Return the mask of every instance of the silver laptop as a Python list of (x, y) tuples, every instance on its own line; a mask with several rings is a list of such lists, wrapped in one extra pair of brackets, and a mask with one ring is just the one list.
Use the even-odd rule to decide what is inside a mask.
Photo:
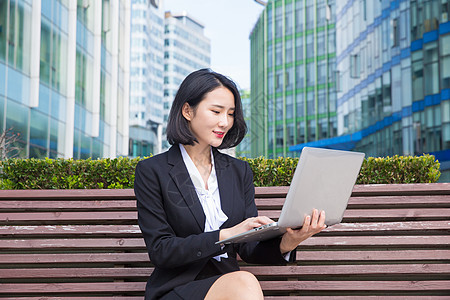
[(286, 232), (286, 228), (301, 228), (305, 217), (312, 214), (313, 209), (324, 210), (326, 215), (325, 225), (330, 226), (341, 222), (358, 175), (365, 155), (364, 153), (357, 152), (305, 147), (303, 149), (296, 169), (284, 204), (278, 222), (268, 224), (217, 242), (215, 244), (223, 244), (238, 243), (256, 241), (263, 241), (281, 235)]

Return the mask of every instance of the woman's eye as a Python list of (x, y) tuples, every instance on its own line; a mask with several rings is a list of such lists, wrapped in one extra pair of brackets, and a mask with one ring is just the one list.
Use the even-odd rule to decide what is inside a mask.
[(236, 114), (233, 113), (229, 114), (229, 116), (234, 117), (235, 115)]
[(219, 114), (219, 111), (213, 111), (215, 110), (211, 111), (216, 114)]

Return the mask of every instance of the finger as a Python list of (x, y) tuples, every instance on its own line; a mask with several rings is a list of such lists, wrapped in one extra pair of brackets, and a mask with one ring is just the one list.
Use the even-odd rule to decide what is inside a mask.
[(309, 229), (311, 222), (311, 216), (309, 215), (307, 215), (304, 220), (303, 227), (302, 225), (301, 231), (307, 232)]
[(266, 216), (260, 216), (256, 217), (258, 221), (259, 222), (263, 225), (274, 223), (274, 221)]
[(311, 227), (316, 228), (318, 223), (319, 214), (317, 209), (314, 209), (312, 215), (311, 223)]
[(325, 215), (325, 211), (321, 211), (319, 216), (318, 227), (322, 228), (323, 227), (325, 226), (325, 221), (326, 217)]

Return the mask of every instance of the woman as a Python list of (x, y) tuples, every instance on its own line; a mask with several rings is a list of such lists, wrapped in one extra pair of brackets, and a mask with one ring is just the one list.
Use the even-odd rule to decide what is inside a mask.
[(166, 152), (140, 162), (136, 167), (135, 192), (137, 198), (138, 220), (151, 260), (155, 268), (146, 286), (146, 299), (262, 299), (263, 295), (259, 283), (251, 273), (240, 271), (236, 258), (237, 253), (245, 262), (256, 263), (285, 264), (288, 260), (295, 261), (295, 248), (300, 242), (324, 229), (325, 214), (316, 211), (306, 219), (301, 230), (289, 229), (283, 236), (266, 241), (217, 246), (214, 242), (274, 221), (266, 217), (258, 217), (254, 199), (253, 177), (249, 164), (221, 153), (216, 150), (234, 147), (242, 140), (246, 132), (240, 96), (235, 84), (225, 76), (203, 68), (188, 75), (179, 88), (170, 111), (167, 129), (167, 139), (173, 146)]

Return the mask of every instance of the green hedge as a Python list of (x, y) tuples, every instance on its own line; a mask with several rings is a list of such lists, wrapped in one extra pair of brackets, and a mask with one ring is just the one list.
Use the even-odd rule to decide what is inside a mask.
[[(121, 157), (114, 159), (84, 160), (62, 159), (10, 159), (0, 163), (0, 189), (62, 189), (133, 188), (135, 166), (141, 158), (130, 159)], [(365, 159), (357, 181), (358, 184), (414, 183), (426, 183), (437, 182), (440, 176), (439, 163), (431, 154), (417, 157), (406, 157), (398, 156), (382, 158), (370, 158)], [(260, 157), (253, 159), (241, 158), (249, 163), (253, 171), (255, 186), (276, 186), (289, 185), (298, 160), (297, 158), (287, 158), (267, 159)]]

